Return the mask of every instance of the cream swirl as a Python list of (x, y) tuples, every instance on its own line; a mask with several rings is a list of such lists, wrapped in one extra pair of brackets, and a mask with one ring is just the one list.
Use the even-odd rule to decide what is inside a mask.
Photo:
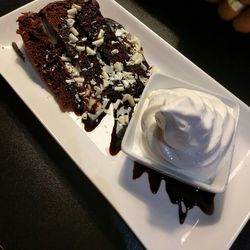
[(200, 168), (212, 165), (217, 164), (224, 154), (232, 141), (235, 125), (235, 121), (232, 115), (232, 109), (225, 104), (218, 98), (209, 94), (199, 91), (182, 88), (176, 88), (174, 89), (162, 89), (151, 92), (147, 99), (147, 105), (143, 114), (141, 122), (144, 140), (149, 151), (154, 155), (158, 157), (162, 160), (170, 162), (177, 167), (182, 168)]

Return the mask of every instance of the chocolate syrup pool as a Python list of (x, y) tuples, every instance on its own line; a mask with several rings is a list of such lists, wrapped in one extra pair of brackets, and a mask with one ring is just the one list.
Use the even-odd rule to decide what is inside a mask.
[(153, 194), (155, 194), (158, 192), (161, 182), (161, 181), (165, 181), (165, 190), (169, 197), (171, 202), (178, 205), (179, 213), (179, 221), (182, 225), (186, 218), (188, 211), (194, 207), (194, 206), (198, 206), (204, 213), (209, 215), (213, 214), (214, 208), (214, 200), (215, 194), (213, 193), (207, 192), (191, 186), (164, 175), (135, 162), (133, 172), (133, 179), (136, 179), (142, 176), (143, 173), (147, 173), (149, 182), (150, 189)]

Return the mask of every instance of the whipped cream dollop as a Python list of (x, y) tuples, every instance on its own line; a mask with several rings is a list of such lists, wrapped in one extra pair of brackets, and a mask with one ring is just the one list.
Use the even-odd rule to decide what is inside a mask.
[(173, 89), (161, 89), (150, 93), (145, 104), (145, 110), (142, 115), (141, 124), (145, 144), (148, 151), (154, 156), (161, 160), (167, 161), (179, 168), (187, 169), (188, 168), (203, 168), (211, 165), (216, 166), (227, 150), (232, 140), (234, 132), (235, 122), (234, 118), (232, 114), (232, 109), (215, 96), (199, 91), (182, 88), (177, 88)]

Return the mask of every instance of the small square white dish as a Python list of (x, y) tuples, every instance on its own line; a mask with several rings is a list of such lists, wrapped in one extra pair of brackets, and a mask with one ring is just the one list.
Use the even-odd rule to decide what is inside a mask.
[[(235, 101), (217, 94), (217, 93), (209, 91), (207, 89), (199, 87), (191, 83), (159, 73), (155, 73), (150, 79), (146, 86), (139, 103), (127, 129), (122, 142), (122, 150), (132, 159), (138, 162), (163, 174), (165, 174), (178, 180), (204, 190), (209, 192), (218, 193), (225, 191), (231, 167), (235, 141), (235, 137), (239, 116), (239, 104)], [(172, 89), (174, 88), (183, 88), (201, 91), (215, 96), (224, 102), (229, 107), (232, 109), (232, 115), (235, 121), (234, 134), (229, 147), (216, 168), (200, 168), (192, 169), (175, 167), (174, 165), (151, 154), (145, 149), (145, 143), (143, 140), (143, 133), (141, 125), (142, 116), (146, 108), (148, 97), (152, 91), (163, 89)], [(210, 177), (205, 180), (198, 177), (199, 176), (204, 176), (204, 170), (206, 175)]]

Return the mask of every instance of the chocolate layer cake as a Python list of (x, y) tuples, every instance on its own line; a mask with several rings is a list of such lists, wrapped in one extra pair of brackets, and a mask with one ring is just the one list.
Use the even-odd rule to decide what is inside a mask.
[(119, 152), (122, 138), (139, 98), (150, 75), (150, 68), (143, 55), (143, 51), (138, 38), (132, 35), (120, 24), (110, 19), (103, 17), (97, 2), (88, 0), (70, 0), (53, 2), (47, 5), (38, 13), (25, 13), (18, 18), (19, 28), (17, 32), (22, 36), (28, 57), (42, 79), (48, 86), (63, 110), (72, 111), (81, 116), (86, 130), (91, 131), (99, 124), (104, 116), (112, 111), (115, 120), (110, 147), (111, 155)]

